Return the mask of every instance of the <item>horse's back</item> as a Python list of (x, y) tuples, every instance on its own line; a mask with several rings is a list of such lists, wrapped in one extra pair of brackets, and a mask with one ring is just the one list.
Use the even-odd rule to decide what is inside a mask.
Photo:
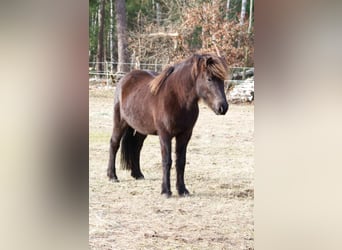
[(128, 97), (133, 95), (135, 96), (137, 91), (138, 92), (147, 92), (148, 88), (148, 84), (154, 77), (154, 72), (150, 72), (141, 70), (133, 70), (125, 75), (119, 82), (116, 89), (116, 93), (120, 100), (120, 102), (125, 102)]
[(128, 89), (132, 88), (137, 85), (146, 84), (153, 79), (156, 74), (155, 72), (149, 71), (137, 70), (133, 70), (125, 75), (119, 82), (118, 85), (121, 88), (128, 88)]

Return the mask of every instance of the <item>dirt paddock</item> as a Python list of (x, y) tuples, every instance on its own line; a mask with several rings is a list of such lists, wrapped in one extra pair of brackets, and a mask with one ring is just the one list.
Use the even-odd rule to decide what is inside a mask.
[(90, 156), (89, 191), (89, 249), (250, 249), (254, 249), (254, 230), (253, 209), (254, 189), (253, 185), (254, 167), (254, 105), (230, 105), (228, 113), (224, 116), (216, 116), (205, 104), (200, 104), (200, 114), (188, 147), (187, 159), (185, 171), (185, 182), (190, 193), (190, 197), (182, 198), (178, 197), (175, 187), (175, 170), (173, 165), (171, 175), (171, 184), (173, 195), (169, 200), (160, 195), (162, 174), (159, 142), (157, 136), (148, 136), (144, 144), (141, 155), (141, 168), (146, 180), (135, 180), (131, 177), (130, 173), (120, 169), (119, 164), (120, 156), (117, 157), (117, 173), (120, 183), (109, 183), (106, 174), (108, 158), (109, 141), (111, 133), (112, 123), (113, 97), (114, 89), (108, 89), (92, 87), (89, 91), (89, 152)]

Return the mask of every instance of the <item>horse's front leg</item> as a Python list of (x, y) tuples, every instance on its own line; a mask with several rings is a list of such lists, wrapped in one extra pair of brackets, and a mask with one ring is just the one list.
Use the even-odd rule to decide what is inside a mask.
[(165, 194), (167, 198), (171, 196), (172, 194), (170, 186), (170, 171), (172, 163), (171, 154), (171, 136), (165, 133), (161, 133), (159, 136), (161, 148), (162, 161), (163, 169), (163, 177), (162, 181), (161, 194)]
[(185, 196), (189, 195), (189, 191), (186, 188), (184, 180), (184, 174), (186, 159), (186, 152), (188, 143), (191, 137), (192, 131), (192, 129), (181, 134), (176, 137), (176, 170), (177, 174), (176, 187), (179, 195), (181, 196)]

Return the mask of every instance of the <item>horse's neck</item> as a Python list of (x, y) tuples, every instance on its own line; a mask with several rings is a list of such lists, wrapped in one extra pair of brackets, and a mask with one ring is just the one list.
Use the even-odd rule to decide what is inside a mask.
[(181, 70), (176, 72), (175, 73), (174, 79), (179, 79), (174, 81), (171, 85), (178, 101), (179, 105), (182, 107), (186, 107), (191, 108), (191, 106), (197, 105), (199, 99), (197, 95), (195, 82), (194, 81), (191, 76), (190, 71), (191, 73), (191, 68), (187, 69), (188, 68), (185, 68)]

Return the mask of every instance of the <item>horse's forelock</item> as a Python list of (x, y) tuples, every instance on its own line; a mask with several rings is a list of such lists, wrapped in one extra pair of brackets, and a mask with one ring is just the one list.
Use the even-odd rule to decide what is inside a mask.
[(195, 54), (192, 59), (193, 64), (192, 71), (191, 71), (193, 79), (196, 79), (198, 75), (206, 70), (207, 70), (207, 72), (216, 77), (220, 79), (225, 80), (227, 79), (228, 71), (228, 67), (226, 62), (225, 59), (214, 55), (208, 54), (203, 54), (201, 55)]
[(195, 54), (192, 59), (192, 63), (193, 65), (191, 73), (194, 80), (195, 79), (196, 79), (198, 75), (202, 72), (206, 71), (215, 77), (220, 78), (218, 79), (226, 80), (228, 75), (228, 67), (226, 62), (224, 58), (220, 57), (210, 54)]
[(214, 76), (222, 80), (226, 80), (228, 76), (228, 67), (226, 62), (225, 59), (218, 57), (209, 57), (207, 61), (207, 71), (211, 73)]

